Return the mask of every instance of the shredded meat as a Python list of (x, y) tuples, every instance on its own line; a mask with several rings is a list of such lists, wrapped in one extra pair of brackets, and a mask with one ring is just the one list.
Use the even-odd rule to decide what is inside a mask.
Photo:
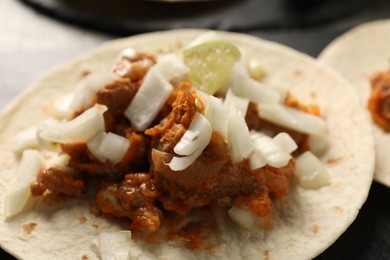
[(156, 59), (154, 56), (147, 53), (137, 52), (134, 57), (124, 57), (116, 64), (112, 67), (113, 72), (125, 78), (129, 78), (132, 82), (136, 82), (142, 80), (144, 76), (151, 67), (156, 63)]
[(188, 128), (197, 110), (196, 101), (196, 95), (193, 91), (185, 90), (181, 90), (176, 92), (176, 98), (172, 105), (172, 110), (159, 124), (145, 132), (146, 135), (150, 135), (152, 138), (152, 146), (162, 151), (168, 152), (172, 152), (173, 148), (177, 144)]
[(382, 127), (386, 131), (390, 131), (390, 70), (385, 72), (379, 72), (373, 75), (370, 80), (371, 86), (371, 95), (368, 101), (368, 108), (370, 112), (375, 123)]
[(96, 197), (96, 203), (100, 210), (105, 214), (113, 215), (119, 217), (128, 217), (132, 219), (131, 228), (147, 233), (156, 231), (160, 226), (162, 218), (162, 212), (155, 206), (155, 202), (157, 195), (153, 181), (150, 179), (148, 174), (142, 173), (138, 173), (136, 174), (128, 174), (122, 183), (110, 182), (104, 182), (101, 187)]
[(30, 189), (33, 196), (42, 196), (46, 192), (53, 194), (57, 194), (69, 196), (75, 196), (79, 197), (83, 194), (85, 189), (85, 185), (84, 181), (78, 173), (71, 169), (67, 168), (49, 168), (40, 172), (35, 182), (30, 185)]

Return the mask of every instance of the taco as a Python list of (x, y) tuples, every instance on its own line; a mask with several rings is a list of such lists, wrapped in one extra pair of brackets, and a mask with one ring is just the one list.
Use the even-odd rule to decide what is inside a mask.
[(385, 43), (389, 37), (390, 22), (386, 20), (363, 24), (345, 33), (328, 45), (320, 55), (319, 60), (331, 66), (351, 83), (358, 91), (361, 97), (364, 106), (369, 110), (371, 115), (375, 142), (376, 156), (376, 162), (374, 179), (380, 183), (390, 187), (390, 166), (387, 161), (387, 154), (389, 153), (390, 141), (389, 127), (390, 121), (385, 108), (390, 105), (390, 100), (386, 90), (386, 75), (389, 75), (389, 61), (390, 47)]
[(331, 245), (354, 220), (367, 197), (372, 178), (374, 164), (373, 141), (368, 116), (353, 88), (336, 74), (302, 54), (277, 44), (240, 34), (222, 32), (210, 33), (200, 30), (175, 30), (141, 35), (111, 42), (51, 72), (12, 103), (0, 116), (1, 172), (0, 193), (4, 196), (1, 202), (0, 244), (2, 248), (18, 258), (93, 259), (97, 258), (162, 259), (228, 258), (243, 259), (313, 258)]

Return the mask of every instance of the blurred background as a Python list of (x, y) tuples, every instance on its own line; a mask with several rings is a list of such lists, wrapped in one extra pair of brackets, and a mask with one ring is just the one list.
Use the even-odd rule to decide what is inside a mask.
[[(285, 44), (314, 57), (331, 41), (340, 34), (361, 23), (373, 20), (390, 18), (390, 1), (380, 0), (225, 0), (206, 1), (186, 0), (177, 1), (105, 0), (0, 0), (0, 109), (4, 108), (14, 97), (44, 74), (68, 60), (109, 40), (151, 31), (181, 28), (205, 28), (241, 32)], [(374, 183), (368, 200), (355, 222), (348, 230), (334, 245), (321, 255), (317, 259), (390, 259), (390, 207), (386, 206), (390, 191), (378, 184)], [(1, 259), (12, 259), (8, 254), (0, 250)]]

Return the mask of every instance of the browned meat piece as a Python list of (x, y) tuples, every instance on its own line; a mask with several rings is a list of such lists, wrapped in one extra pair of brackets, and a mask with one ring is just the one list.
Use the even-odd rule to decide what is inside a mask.
[(371, 86), (371, 95), (368, 101), (368, 108), (370, 112), (375, 123), (386, 131), (390, 131), (390, 70), (385, 72), (379, 72), (373, 75), (370, 80)]
[(132, 219), (131, 228), (147, 233), (156, 231), (160, 226), (162, 218), (162, 212), (154, 205), (157, 195), (153, 181), (150, 179), (148, 174), (140, 173), (135, 174), (130, 174), (126, 175), (125, 180), (121, 183), (112, 183), (104, 182), (96, 197), (96, 202), (98, 207), (103, 213), (119, 217), (127, 217)]
[(71, 159), (68, 166), (74, 170), (81, 173), (86, 173), (90, 175), (97, 175), (106, 177), (110, 179), (122, 179), (126, 174), (138, 172), (147, 169), (149, 164), (148, 159), (150, 148), (150, 140), (145, 136), (130, 129), (123, 130), (123, 134), (130, 140), (130, 146), (120, 163), (113, 164), (109, 162), (103, 163), (95, 159), (89, 151), (85, 143), (65, 144), (61, 145), (63, 152), (64, 152), (70, 155)]
[(250, 130), (255, 130), (259, 131), (260, 130), (262, 125), (262, 121), (259, 116), (258, 111), (257, 105), (255, 103), (251, 102), (250, 101), (247, 112), (245, 116), (245, 120), (247, 125)]
[(85, 184), (83, 179), (74, 170), (67, 168), (49, 168), (40, 172), (38, 176), (36, 181), (31, 184), (30, 189), (33, 196), (42, 196), (46, 192), (53, 194), (57, 194), (69, 196), (74, 196), (81, 197), (85, 189)]
[[(227, 206), (231, 206), (234, 200), (239, 197), (244, 197), (251, 194), (258, 194), (264, 192), (270, 193), (276, 197), (280, 197), (288, 193), (289, 180), (293, 170), (293, 160), (286, 166), (278, 169), (267, 166), (255, 171), (250, 170), (247, 160), (236, 164), (231, 163), (226, 145), (221, 136), (217, 134), (214, 134), (211, 141), (202, 154), (193, 164), (183, 171), (174, 172), (165, 164), (172, 159), (172, 154), (159, 151), (153, 149), (152, 156), (153, 168), (152, 172), (155, 185), (159, 193), (158, 199), (166, 210), (174, 211), (180, 214), (187, 214), (191, 209), (208, 205)], [(269, 208), (272, 202), (269, 199)], [(277, 179), (272, 179), (275, 175)]]
[(182, 91), (178, 91), (176, 98), (172, 105), (172, 110), (170, 114), (160, 122), (160, 124), (144, 132), (152, 137), (152, 146), (157, 149), (163, 151), (168, 152), (172, 152), (173, 148), (177, 144), (188, 128), (195, 114), (198, 109), (196, 105), (196, 95), (193, 91), (186, 90)]
[(132, 82), (136, 82), (142, 79), (147, 72), (156, 62), (156, 58), (152, 55), (145, 53), (137, 52), (134, 57), (124, 57), (116, 64), (112, 67), (113, 72), (121, 76), (122, 77), (129, 78)]

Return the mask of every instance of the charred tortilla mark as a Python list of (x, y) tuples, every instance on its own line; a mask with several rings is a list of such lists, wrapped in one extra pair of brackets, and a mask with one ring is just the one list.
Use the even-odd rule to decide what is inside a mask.
[(93, 227), (96, 229), (100, 229), (100, 225), (96, 223), (93, 223), (92, 226)]
[(92, 72), (89, 70), (85, 69), (81, 71), (80, 76), (81, 79), (86, 77)]
[(265, 250), (263, 253), (263, 259), (265, 260), (269, 260), (270, 259), (269, 250)]
[(85, 223), (87, 220), (88, 219), (84, 216), (79, 216), (79, 219), (80, 223)]
[(86, 255), (83, 255), (81, 258), (81, 260), (88, 260), (90, 258)]
[(298, 77), (299, 77), (303, 74), (302, 71), (298, 70), (294, 70), (296, 71), (293, 71), (293, 76)]
[(22, 228), (25, 234), (30, 235), (34, 230), (37, 226), (38, 224), (34, 222), (29, 222), (31, 223), (26, 223), (22, 225)]
[(338, 206), (333, 206), (332, 208), (333, 212), (334, 212), (341, 215), (342, 214), (344, 213), (344, 209), (342, 207)]
[(311, 227), (311, 232), (315, 234), (317, 234), (319, 231), (319, 226), (317, 224), (313, 224)]
[(334, 157), (329, 159), (325, 162), (330, 165), (334, 165), (342, 162), (344, 159), (343, 157)]

